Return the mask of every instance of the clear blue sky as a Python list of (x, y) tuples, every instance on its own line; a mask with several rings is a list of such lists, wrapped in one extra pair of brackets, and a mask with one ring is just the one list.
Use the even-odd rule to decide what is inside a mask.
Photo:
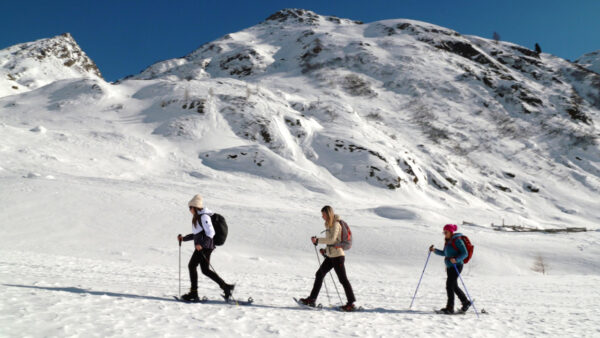
[(84, 50), (98, 65), (105, 78), (111, 81), (136, 73), (156, 61), (183, 56), (205, 43), (226, 34), (257, 24), (279, 9), (292, 7), (309, 9), (319, 13), (369, 22), (394, 18), (407, 18), (425, 21), (453, 29), (461, 33), (491, 38), (493, 31), (498, 31), (502, 39), (533, 48), (534, 42), (539, 42), (544, 52), (573, 60), (584, 53), (600, 49), (600, 0), (476, 0), (377, 0), (347, 1), (309, 0), (302, 1), (284, 0), (224, 0), (202, 1), (183, 0), (179, 1), (102, 0), (52, 1), (3, 0), (1, 4), (2, 18), (0, 22), (0, 49), (19, 43), (70, 32)]

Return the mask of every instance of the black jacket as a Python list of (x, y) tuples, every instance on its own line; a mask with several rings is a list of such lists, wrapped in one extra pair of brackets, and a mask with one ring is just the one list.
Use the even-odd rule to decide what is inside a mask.
[(193, 235), (195, 234), (189, 234), (183, 237), (182, 241), (189, 241), (193, 239), (194, 241), (194, 245), (201, 245), (203, 249), (214, 249), (214, 246), (213, 239), (207, 236), (206, 235), (204, 231), (203, 231)]

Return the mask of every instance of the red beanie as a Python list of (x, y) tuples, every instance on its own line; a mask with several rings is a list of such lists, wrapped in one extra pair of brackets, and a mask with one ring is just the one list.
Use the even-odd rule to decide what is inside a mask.
[(452, 233), (456, 232), (457, 228), (458, 228), (457, 225), (453, 224), (446, 224), (443, 229), (444, 231), (448, 231)]

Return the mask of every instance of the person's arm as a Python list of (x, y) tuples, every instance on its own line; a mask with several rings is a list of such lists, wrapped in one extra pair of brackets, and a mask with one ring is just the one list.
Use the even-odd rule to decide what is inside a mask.
[(194, 243), (197, 250), (201, 250), (206, 247), (208, 247), (209, 241), (209, 239), (205, 232), (205, 230), (194, 235), (193, 240), (194, 238)]
[(317, 238), (317, 243), (320, 244), (332, 245), (338, 243), (337, 239), (339, 235), (341, 229), (341, 225), (337, 221), (331, 228), (326, 231), (326, 236), (327, 237)]
[(436, 248), (433, 252), (437, 255), (441, 256), (445, 256), (445, 255), (444, 251)]
[(204, 214), (200, 217), (200, 221), (203, 229), (207, 236), (211, 238), (214, 238), (215, 232), (212, 222), (211, 218), (208, 214)]
[(189, 241), (193, 239), (194, 239), (194, 235), (193, 234), (189, 234), (187, 235), (182, 237), (182, 241)]

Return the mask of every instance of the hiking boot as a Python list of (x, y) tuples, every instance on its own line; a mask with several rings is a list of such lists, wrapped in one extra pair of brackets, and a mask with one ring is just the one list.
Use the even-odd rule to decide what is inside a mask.
[(347, 303), (347, 304), (343, 306), (340, 308), (342, 311), (349, 312), (355, 311), (356, 309), (355, 305), (352, 303)]
[(438, 312), (438, 313), (447, 314), (453, 314), (454, 312), (454, 310), (450, 308), (445, 307), (445, 308), (440, 309)]
[(316, 300), (309, 297), (307, 298), (301, 298), (300, 297), (299, 302), (307, 306), (313, 307), (317, 306), (315, 305), (315, 301)]
[(467, 312), (470, 307), (471, 307), (472, 304), (469, 300), (468, 302), (463, 304), (460, 310), (462, 312)]
[(199, 301), (199, 299), (198, 294), (196, 289), (190, 289), (190, 292), (181, 296), (181, 299), (191, 302), (192, 301)]
[(224, 294), (224, 298), (228, 300), (232, 295), (233, 289), (234, 291), (235, 285), (233, 284), (225, 284), (225, 287), (223, 288)]

